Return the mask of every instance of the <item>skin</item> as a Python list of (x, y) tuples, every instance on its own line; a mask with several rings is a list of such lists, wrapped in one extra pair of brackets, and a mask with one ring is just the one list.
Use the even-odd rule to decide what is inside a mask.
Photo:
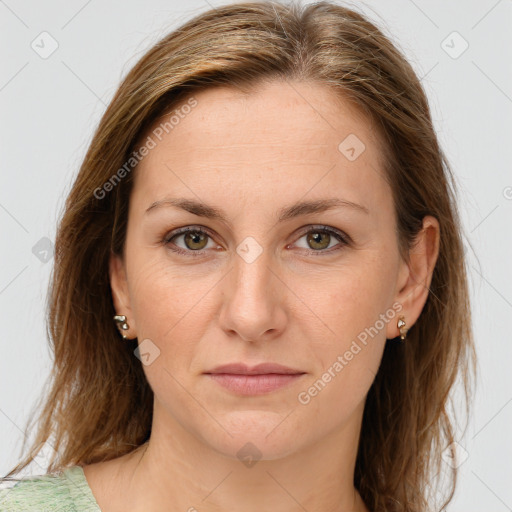
[[(426, 301), (439, 246), (439, 226), (435, 218), (426, 216), (408, 265), (399, 256), (391, 191), (382, 174), (382, 147), (369, 120), (322, 85), (300, 82), (273, 82), (262, 85), (249, 97), (227, 86), (194, 94), (199, 104), (152, 149), (137, 168), (130, 205), (124, 258), (111, 257), (110, 274), (115, 310), (128, 318), (127, 338), (150, 339), (161, 352), (144, 370), (155, 396), (151, 440), (126, 456), (86, 466), (83, 470), (102, 511), (245, 511), (368, 511), (352, 483), (365, 398), (378, 370), (386, 340), (398, 336), (398, 314), (405, 316), (408, 329), (415, 323)], [(271, 360), (307, 373), (282, 389), (260, 396), (243, 396), (230, 392), (202, 373), (222, 364), (241, 361), (251, 365)], [(397, 302), (403, 307), (346, 365), (306, 406), (298, 402), (299, 393), (309, 389), (366, 328), (371, 326)], [(345, 207), (276, 222), (279, 209), (299, 201), (336, 197), (365, 206), (369, 214)], [(152, 203), (170, 197), (185, 197), (217, 207), (225, 212), (227, 222), (201, 217), (174, 207), (158, 207), (144, 213)], [(172, 241), (188, 255), (175, 254), (161, 239), (184, 226), (205, 227), (211, 235), (201, 242), (177, 235)], [(352, 162), (337, 149), (348, 134), (356, 134), (367, 148)], [(315, 242), (306, 235), (318, 225), (338, 229), (353, 239), (346, 246), (331, 234)], [(246, 237), (253, 237), (263, 252), (250, 264), (235, 251)], [(258, 449), (261, 458), (250, 468), (243, 464), (236, 454), (248, 441)], [(200, 256), (189, 255), (195, 250), (203, 250)]]

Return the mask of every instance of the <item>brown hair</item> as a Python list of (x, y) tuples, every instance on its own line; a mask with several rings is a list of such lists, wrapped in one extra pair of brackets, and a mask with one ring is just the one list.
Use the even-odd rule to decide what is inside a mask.
[(297, 79), (324, 84), (376, 122), (386, 150), (385, 173), (393, 193), (401, 255), (405, 259), (426, 214), (434, 216), (440, 223), (440, 247), (427, 300), (417, 323), (409, 330), (406, 344), (388, 341), (380, 368), (367, 397), (353, 482), (369, 508), (374, 511), (425, 511), (438, 489), (432, 484), (447, 476), (451, 484), (445, 505), (454, 497), (457, 469), (442, 466), (442, 453), (454, 440), (454, 428), (449, 415), (450, 392), (459, 375), (463, 384), (468, 415), (472, 387), (471, 372), (476, 373), (476, 359), (472, 332), (465, 257), (458, 211), (454, 178), (434, 132), (427, 98), (414, 71), (401, 53), (376, 26), (356, 11), (326, 1), (304, 6), (269, 1), (226, 5), (198, 15), (162, 39), (144, 55), (124, 79), (101, 120), (68, 197), (55, 241), (55, 261), (49, 293), (48, 334), (54, 360), (51, 384), (39, 416), (36, 436), (29, 454), (7, 476), (17, 473), (31, 462), (37, 451), (53, 435), (52, 444), (58, 452), (52, 459), (47, 472), (73, 465), (104, 461), (124, 455), (148, 440), (151, 432), (153, 396), (139, 360), (133, 354), (137, 341), (122, 342), (112, 319), (114, 312), (108, 269), (109, 253), (123, 254), (133, 172), (119, 173), (153, 123), (195, 92), (222, 84), (250, 92), (260, 81)]

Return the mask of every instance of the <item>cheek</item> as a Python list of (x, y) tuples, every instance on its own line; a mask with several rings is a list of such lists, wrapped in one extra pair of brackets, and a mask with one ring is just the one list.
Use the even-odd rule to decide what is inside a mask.
[(388, 264), (383, 260), (377, 261), (369, 257), (360, 267), (352, 266), (350, 270), (337, 272), (335, 277), (316, 279), (317, 290), (323, 290), (323, 293), (310, 294), (303, 292), (302, 296), (309, 297), (307, 304), (316, 314), (313, 320), (310, 313), (303, 317), (303, 329), (309, 333), (309, 338), (318, 363), (318, 372), (311, 381), (313, 388), (306, 390), (304, 402), (317, 400), (320, 408), (322, 403), (327, 407), (334, 403), (340, 406), (339, 412), (350, 410), (365, 396), (378, 370), (386, 341), (386, 328), (388, 323), (396, 320), (395, 310), (388, 308), (390, 296), (392, 273), (383, 268)]
[[(320, 417), (323, 424), (322, 429), (327, 432), (348, 421), (359, 407), (363, 407), (364, 401), (377, 373), (386, 341), (385, 336), (385, 329), (373, 329), (379, 317), (379, 303), (372, 288), (365, 289), (350, 282), (344, 287), (323, 296), (318, 303), (321, 318), (329, 328), (322, 328), (320, 332), (327, 333), (325, 336), (311, 333), (310, 341), (314, 339), (312, 348), (316, 362), (315, 372), (299, 391), (297, 399), (303, 415), (316, 423)], [(366, 299), (360, 295), (362, 291), (367, 292)]]
[(165, 333), (171, 334), (171, 330), (178, 331), (182, 329), (182, 322), (189, 316), (196, 316), (197, 311), (208, 302), (208, 291), (215, 283), (212, 273), (208, 275), (202, 275), (195, 271), (174, 267), (163, 257), (159, 256), (146, 261), (135, 268), (132, 277), (133, 285), (130, 292), (134, 313), (137, 320), (137, 329), (146, 336), (153, 336), (163, 342), (167, 337)]
[(203, 337), (203, 326), (199, 320), (207, 318), (208, 313), (205, 309), (207, 305), (204, 289), (198, 280), (194, 285), (184, 276), (170, 271), (170, 265), (165, 263), (160, 259), (155, 258), (138, 267), (132, 276), (133, 284), (130, 291), (133, 313), (136, 319), (140, 352), (146, 347), (150, 355), (146, 362), (142, 359), (144, 373), (157, 399), (167, 401), (170, 396), (173, 406), (185, 410), (190, 407), (189, 399), (181, 384), (187, 382), (197, 347), (197, 341)]
[(215, 306), (213, 302), (215, 295), (215, 284), (219, 282), (219, 275), (214, 272), (201, 272), (191, 266), (187, 269), (174, 267), (162, 256), (148, 260), (139, 266), (132, 276), (133, 285), (130, 290), (133, 312), (136, 320), (139, 343), (148, 338), (156, 345), (158, 356), (152, 364), (145, 367), (148, 377), (159, 375), (170, 385), (168, 371), (182, 382), (190, 378), (190, 372), (196, 371), (194, 360), (201, 349), (200, 344), (207, 334), (207, 330), (215, 315)]
[[(302, 296), (310, 298), (304, 301), (318, 315), (314, 325), (321, 324), (325, 339), (324, 346), (331, 346), (337, 350), (342, 349), (360, 334), (375, 324), (389, 305), (390, 291), (392, 289), (390, 277), (386, 278), (386, 273), (389, 277), (391, 272), (387, 272), (376, 262), (368, 259), (359, 266), (352, 266), (330, 275), (315, 280), (315, 294), (303, 292)], [(308, 280), (308, 284), (311, 291), (311, 284)]]

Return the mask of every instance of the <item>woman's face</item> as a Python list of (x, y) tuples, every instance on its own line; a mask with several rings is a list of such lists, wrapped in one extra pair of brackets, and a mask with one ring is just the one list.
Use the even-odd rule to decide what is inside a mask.
[[(319, 84), (273, 82), (247, 97), (228, 87), (196, 93), (197, 104), (170, 129), (148, 132), (155, 144), (137, 167), (130, 203), (124, 262), (112, 257), (111, 280), (117, 312), (128, 316), (128, 338), (138, 337), (146, 376), (155, 395), (154, 427), (171, 434), (178, 425), (214, 450), (234, 457), (247, 442), (266, 459), (281, 457), (348, 429), (358, 430), (365, 398), (377, 372), (387, 337), (397, 337), (400, 292), (408, 276), (399, 256), (391, 191), (383, 176), (383, 163), (376, 134), (368, 120)], [(207, 373), (219, 365), (238, 362), (251, 366), (271, 361), (303, 372), (275, 391), (238, 391), (226, 388)], [(314, 207), (324, 201), (333, 202), (332, 208)], [(293, 206), (305, 202), (311, 206)]]

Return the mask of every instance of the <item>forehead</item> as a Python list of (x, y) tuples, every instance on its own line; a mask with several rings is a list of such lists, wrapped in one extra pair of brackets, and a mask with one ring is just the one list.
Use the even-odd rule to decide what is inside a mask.
[[(371, 120), (324, 85), (314, 83), (277, 81), (263, 84), (247, 94), (230, 87), (218, 87), (194, 93), (195, 107), (180, 112), (180, 105), (157, 121), (146, 135), (152, 138), (155, 145), (140, 162), (135, 173), (135, 187), (137, 196), (153, 201), (160, 199), (167, 193), (201, 197), (211, 195), (213, 186), (219, 196), (219, 201), (235, 202), (234, 193), (249, 200), (251, 195), (272, 192), (276, 199), (305, 194), (309, 188), (311, 199), (336, 187), (347, 200), (361, 200), (361, 194), (368, 195), (371, 187), (376, 197), (387, 192), (387, 184), (383, 178), (383, 156), (379, 140), (373, 128)], [(174, 112), (174, 123), (165, 125)]]

